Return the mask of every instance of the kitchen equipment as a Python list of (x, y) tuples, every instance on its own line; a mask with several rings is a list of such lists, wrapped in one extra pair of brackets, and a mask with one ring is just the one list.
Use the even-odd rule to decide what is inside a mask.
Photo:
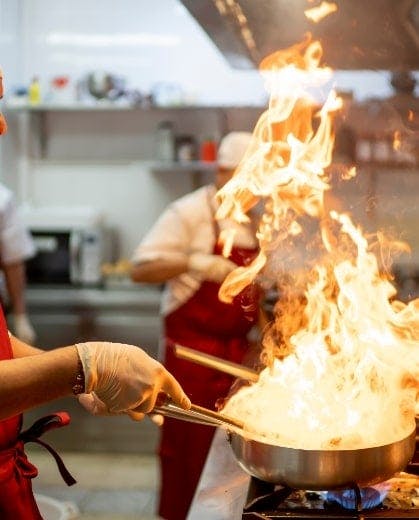
[(373, 487), (360, 488), (356, 486), (343, 490), (328, 491), (296, 490), (286, 487), (275, 488), (273, 484), (266, 483), (252, 478), (249, 485), (247, 501), (242, 510), (237, 511), (233, 518), (241, 518), (245, 520), (281, 519), (286, 520), (337, 520), (341, 519), (360, 520), (384, 518), (395, 520), (401, 520), (406, 518), (419, 519), (419, 505), (417, 498), (418, 477), (416, 472), (411, 473), (411, 468), (407, 467), (408, 473), (402, 472), (398, 473), (388, 480)]
[(305, 0), (265, 0), (259, 3), (252, 0), (242, 0), (211, 2), (207, 0), (181, 0), (183, 5), (198, 22), (232, 67), (243, 69), (256, 68), (262, 59), (271, 53), (303, 40), (305, 35), (310, 34), (314, 40), (320, 40), (324, 48), (325, 63), (334, 68), (344, 70), (417, 70), (419, 65), (419, 7), (417, 0), (369, 0), (367, 4), (364, 0), (325, 2), (337, 6), (337, 10), (322, 19), (320, 23), (315, 23), (305, 14), (306, 10), (321, 2), (310, 3)]
[(371, 485), (386, 480), (406, 467), (415, 452), (416, 429), (404, 439), (390, 444), (368, 448), (343, 450), (306, 450), (284, 447), (265, 443), (248, 438), (244, 433), (244, 424), (232, 418), (193, 404), (190, 410), (185, 410), (168, 401), (154, 408), (153, 412), (175, 418), (212, 426), (223, 426), (227, 428), (229, 440), (235, 456), (241, 467), (249, 474), (263, 481), (284, 485), (297, 489), (328, 490)]
[(26, 209), (22, 215), (35, 243), (36, 249), (36, 255), (27, 261), (26, 268), (27, 279), (29, 285), (40, 284), (63, 284), (87, 286), (100, 284), (102, 277), (101, 267), (111, 254), (111, 249), (110, 245), (111, 237), (109, 230), (105, 229), (100, 212), (89, 208), (45, 208)]
[(104, 71), (93, 71), (87, 75), (86, 79), (87, 89), (90, 94), (97, 99), (105, 99), (114, 100), (121, 96), (124, 92), (125, 83), (122, 78)]
[(304, 450), (271, 445), (249, 439), (235, 432), (230, 433), (230, 443), (236, 458), (242, 468), (248, 473), (262, 480), (278, 484), (283, 484), (296, 489), (307, 489), (318, 490), (348, 488), (354, 485), (367, 486), (386, 480), (399, 471), (405, 468), (413, 456), (415, 449), (416, 429), (410, 435), (399, 441), (390, 444), (368, 448), (341, 450)]
[(188, 410), (183, 409), (174, 404), (170, 399), (166, 399), (157, 404), (153, 410), (154, 413), (195, 423), (212, 426), (223, 426), (241, 429), (243, 428), (243, 423), (239, 421), (222, 414), (194, 404), (192, 404), (190, 409)]
[(182, 359), (188, 360), (204, 366), (218, 370), (233, 376), (253, 382), (258, 381), (258, 374), (257, 372), (242, 365), (221, 359), (215, 356), (211, 355), (183, 346), (179, 344), (174, 344), (174, 351), (176, 356)]

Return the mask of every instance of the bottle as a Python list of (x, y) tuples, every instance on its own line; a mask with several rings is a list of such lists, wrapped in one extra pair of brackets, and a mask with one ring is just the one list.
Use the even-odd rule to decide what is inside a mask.
[(158, 126), (156, 136), (156, 158), (161, 161), (166, 162), (170, 162), (175, 160), (175, 140), (174, 135), (173, 124), (169, 121), (162, 121)]
[(41, 92), (40, 83), (38, 77), (34, 76), (29, 86), (28, 92), (29, 104), (34, 105), (38, 105), (41, 101)]
[(201, 161), (206, 162), (212, 162), (216, 161), (217, 151), (216, 143), (213, 139), (209, 137), (204, 140), (201, 144), (200, 151), (200, 157)]

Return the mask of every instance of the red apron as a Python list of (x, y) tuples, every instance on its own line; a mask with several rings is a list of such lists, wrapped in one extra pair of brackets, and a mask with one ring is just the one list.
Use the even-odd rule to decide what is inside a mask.
[[(70, 419), (68, 413), (60, 412), (43, 418), (35, 422), (33, 426), (24, 432), (20, 432), (22, 424), (22, 414), (0, 422), (0, 520), (43, 520), (33, 496), (31, 479), (37, 476), (38, 472), (36, 467), (29, 462), (24, 451), (24, 443), (31, 441), (42, 445), (54, 456), (65, 481), (70, 485), (76, 483), (64, 466), (60, 458), (51, 447), (38, 439), (43, 432), (68, 424)], [(0, 307), (0, 361), (13, 358), (11, 346), (3, 313)]]
[[(259, 292), (255, 285), (249, 286), (236, 296), (232, 304), (225, 304), (218, 299), (220, 284), (204, 281), (197, 292), (186, 303), (165, 317), (165, 367), (176, 377), (193, 403), (213, 409), (217, 400), (226, 396), (234, 378), (215, 370), (175, 357), (172, 345), (176, 343), (237, 363), (241, 362), (248, 346), (247, 334), (258, 319)], [(159, 515), (168, 520), (185, 520), (214, 434), (214, 428), (173, 419), (165, 418), (162, 429), (159, 453), (161, 468), (161, 481)], [(239, 265), (246, 265), (256, 256), (257, 251), (253, 249), (233, 248), (230, 259)], [(214, 248), (214, 254), (221, 254), (221, 249), (217, 244)]]

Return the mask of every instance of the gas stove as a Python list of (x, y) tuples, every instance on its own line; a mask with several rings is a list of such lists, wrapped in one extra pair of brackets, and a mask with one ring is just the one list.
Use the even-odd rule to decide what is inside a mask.
[(384, 518), (396, 520), (408, 518), (414, 518), (419, 519), (419, 451), (417, 445), (417, 450), (411, 463), (406, 467), (404, 472), (397, 473), (394, 477), (386, 482), (370, 488), (360, 488), (356, 486), (349, 490), (335, 491), (319, 491), (297, 490), (282, 486), (278, 486), (252, 478), (250, 484), (247, 498), (247, 502), (242, 515), (243, 520), (295, 519), (308, 520), (320, 519), (324, 520)]

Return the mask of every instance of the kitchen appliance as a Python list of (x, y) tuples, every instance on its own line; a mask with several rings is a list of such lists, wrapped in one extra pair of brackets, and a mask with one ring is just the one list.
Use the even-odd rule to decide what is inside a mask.
[(100, 213), (90, 208), (37, 208), (24, 211), (23, 218), (34, 240), (36, 248), (36, 255), (28, 261), (26, 268), (28, 285), (53, 284), (92, 286), (99, 284), (102, 278), (101, 267), (104, 262), (108, 260), (111, 252), (109, 232), (104, 227)]
[(311, 4), (305, 0), (261, 0), (257, 2), (253, 0), (181, 0), (183, 4), (203, 28), (231, 66), (240, 69), (256, 68), (264, 57), (279, 49), (285, 48), (303, 40), (305, 35), (310, 33), (315, 40), (320, 40), (324, 49), (325, 62), (332, 68), (346, 70), (417, 70), (419, 66), (419, 0), (349, 0), (334, 0), (337, 9), (318, 23), (314, 23), (305, 15), (305, 11), (321, 3), (318, 2)]
[(417, 498), (418, 468), (414, 465), (408, 465), (405, 472), (398, 473), (391, 479), (375, 487), (360, 488), (356, 486), (336, 492), (324, 491), (317, 492), (310, 490), (294, 490), (288, 487), (279, 487), (252, 478), (249, 485), (247, 499), (241, 516), (243, 520), (286, 519), (321, 519), (325, 520), (383, 518), (397, 520), (407, 518), (419, 518), (419, 507)]

